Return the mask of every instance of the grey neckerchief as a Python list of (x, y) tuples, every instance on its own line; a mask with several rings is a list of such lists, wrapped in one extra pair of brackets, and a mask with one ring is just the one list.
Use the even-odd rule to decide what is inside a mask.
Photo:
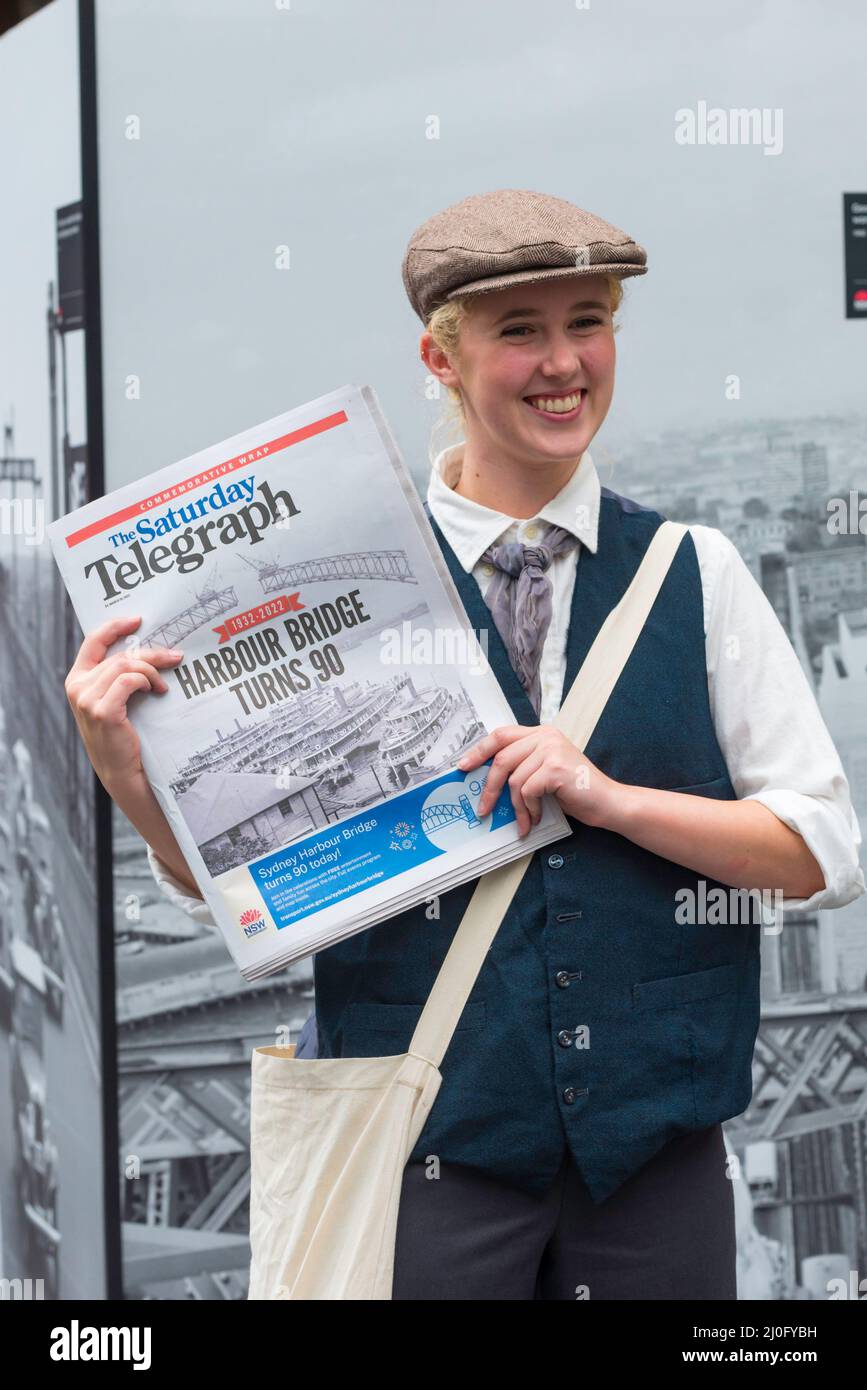
[(545, 573), (553, 558), (577, 544), (577, 538), (572, 532), (551, 523), (542, 523), (544, 530), (542, 540), (537, 544), (526, 546), (518, 542), (495, 543), (486, 550), (481, 559), (494, 567), (495, 573), (483, 596), (507, 650), (512, 665), (538, 716), (541, 704), (539, 669), (542, 649), (552, 616), (552, 585)]

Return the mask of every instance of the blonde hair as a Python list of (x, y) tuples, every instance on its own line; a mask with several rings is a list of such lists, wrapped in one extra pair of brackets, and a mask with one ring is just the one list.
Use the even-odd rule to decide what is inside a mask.
[[(447, 301), (436, 308), (429, 317), (426, 328), (439, 348), (450, 356), (457, 356), (459, 352), (461, 329), (472, 313), (473, 305), (480, 296), (467, 295)], [(455, 431), (455, 442), (465, 437), (466, 419), (461, 393), (456, 387), (446, 386), (447, 398), (444, 413), (434, 426), (429, 453), (431, 463), (439, 451), (434, 441), (439, 430)], [(608, 281), (612, 316), (618, 311), (623, 301), (624, 293), (621, 277), (609, 274), (604, 277)], [(618, 332), (620, 325), (614, 324), (613, 333)]]

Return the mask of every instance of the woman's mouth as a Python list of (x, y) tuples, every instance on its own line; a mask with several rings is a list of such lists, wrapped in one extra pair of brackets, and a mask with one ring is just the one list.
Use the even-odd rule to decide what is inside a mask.
[(572, 421), (580, 416), (587, 393), (586, 387), (579, 391), (556, 395), (546, 395), (530, 396), (521, 398), (535, 414), (556, 422)]

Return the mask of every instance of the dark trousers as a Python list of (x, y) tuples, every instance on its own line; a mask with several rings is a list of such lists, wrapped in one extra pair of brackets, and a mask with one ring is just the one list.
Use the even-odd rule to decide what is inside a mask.
[(439, 1178), (428, 1178), (426, 1164), (409, 1164), (404, 1172), (396, 1238), (393, 1299), (546, 1300), (614, 1299), (729, 1300), (737, 1299), (734, 1200), (731, 1181), (726, 1175), (726, 1153), (721, 1124), (673, 1140), (607, 1199), (595, 1206), (569, 1153), (553, 1185), (541, 1198), (472, 1169), (441, 1163)]

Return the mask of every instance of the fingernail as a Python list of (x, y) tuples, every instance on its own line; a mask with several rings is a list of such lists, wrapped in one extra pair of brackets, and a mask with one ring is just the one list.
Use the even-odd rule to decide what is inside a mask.
[(184, 654), (182, 650), (176, 649), (169, 649), (169, 655), (178, 658), (183, 657)]

